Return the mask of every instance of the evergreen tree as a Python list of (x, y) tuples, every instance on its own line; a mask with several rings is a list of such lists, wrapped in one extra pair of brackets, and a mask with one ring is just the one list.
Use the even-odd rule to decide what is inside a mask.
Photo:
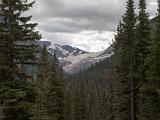
[[(98, 96), (99, 100), (99, 120), (107, 120), (107, 116), (108, 112), (110, 112), (111, 111), (107, 111), (107, 105), (110, 105), (105, 102), (107, 101), (107, 100), (106, 96), (107, 98), (106, 93), (107, 92), (103, 90), (103, 89), (100, 89), (99, 92), (99, 98)], [(113, 104), (109, 104), (111, 105)], [(109, 113), (109, 114), (110, 114), (111, 113)], [(109, 120), (109, 119), (108, 118), (108, 120)], [(112, 118), (112, 120), (113, 120), (113, 119)]]
[(160, 73), (159, 75), (160, 69), (160, 60), (159, 62), (160, 56), (160, 20), (160, 0), (158, 0), (158, 14), (156, 23), (155, 30), (153, 30), (153, 35), (151, 39), (151, 41), (149, 47), (149, 54), (147, 58), (146, 59), (146, 64), (148, 67), (146, 68), (148, 68), (146, 72), (146, 77), (147, 81), (146, 82), (141, 88), (141, 96), (140, 113), (140, 119), (145, 120), (160, 120), (160, 100)]
[(104, 105), (102, 106), (105, 106), (105, 112), (107, 113), (105, 117), (106, 119), (104, 120), (114, 120), (114, 110), (113, 112), (114, 104), (114, 98), (113, 83), (114, 83), (113, 78), (113, 57), (112, 56), (110, 60), (109, 64), (110, 62), (107, 76), (107, 81), (106, 94), (105, 92), (106, 96), (105, 101), (106, 99), (106, 101)]
[(40, 60), (40, 64), (38, 68), (38, 72), (36, 84), (37, 84), (37, 92), (38, 94), (36, 99), (35, 114), (34, 118), (37, 119), (46, 119), (47, 117), (47, 110), (46, 106), (47, 100), (46, 100), (48, 92), (48, 86), (47, 88), (48, 83), (49, 73), (48, 56), (48, 54), (46, 46), (44, 45), (42, 50), (41, 53)]
[(65, 102), (66, 104), (66, 113), (65, 111), (66, 115), (65, 113), (66, 119), (67, 120), (75, 120), (73, 118), (75, 117), (73, 116), (74, 114), (73, 110), (74, 112), (74, 106), (73, 105), (74, 101), (73, 98), (73, 94), (71, 90), (70, 89), (69, 87), (66, 92)]
[(136, 59), (137, 57), (136, 61), (137, 65), (136, 68), (137, 66), (136, 70), (137, 68), (137, 73), (139, 72), (140, 75), (138, 75), (139, 79), (144, 81), (145, 79), (145, 75), (144, 68), (145, 70), (144, 66), (145, 68), (144, 63), (144, 61), (149, 51), (148, 48), (150, 40), (150, 31), (151, 29), (149, 23), (149, 16), (147, 12), (146, 14), (146, 4), (145, 0), (139, 0), (139, 14), (138, 18), (139, 24), (137, 25), (136, 32), (136, 38), (135, 47)]
[(133, 54), (135, 38), (135, 32), (136, 16), (134, 12), (134, 4), (133, 0), (128, 0), (127, 3), (127, 8), (126, 12), (123, 17), (122, 23), (118, 29), (118, 35), (120, 32), (120, 37), (118, 36), (116, 36), (118, 40), (117, 39), (117, 43), (115, 43), (115, 51), (118, 53), (114, 54), (117, 56), (115, 56), (117, 60), (115, 69), (115, 84), (114, 88), (115, 94), (114, 102), (115, 102), (114, 108), (115, 114), (115, 119), (118, 120), (135, 120), (135, 112), (134, 88), (133, 69), (133, 62), (134, 54)]
[(54, 54), (54, 61), (51, 66), (50, 71), (50, 77), (48, 83), (48, 89), (47, 106), (47, 111), (49, 116), (49, 120), (51, 119), (52, 120), (52, 119), (59, 120), (64, 120), (66, 118), (65, 115), (65, 100), (64, 83), (62, 75), (62, 71), (60, 71), (60, 68), (58, 59), (56, 58), (56, 54)]
[(1, 3), (1, 11), (0, 15), (2, 19), (0, 22), (0, 55), (2, 58), (0, 61), (0, 103), (2, 107), (4, 115), (4, 120), (14, 120), (12, 119), (21, 120), (25, 120), (31, 118), (33, 105), (35, 101), (35, 92), (34, 85), (26, 80), (27, 76), (24, 72), (21, 71), (19, 67), (23, 65), (24, 64), (32, 64), (34, 59), (35, 59), (34, 53), (36, 45), (35, 44), (35, 40), (40, 40), (40, 36), (37, 31), (33, 31), (37, 24), (33, 23), (29, 23), (31, 16), (27, 17), (22, 17), (22, 13), (27, 11), (34, 3), (35, 2), (30, 3), (29, 4), (27, 0), (24, 1), (18, 0), (2, 0)]
[(136, 119), (138, 119), (139, 110), (140, 108), (138, 107), (140, 103), (139, 103), (141, 98), (140, 97), (140, 87), (146, 82), (145, 71), (147, 69), (145, 64), (145, 60), (149, 52), (148, 48), (150, 40), (150, 32), (149, 17), (148, 13), (146, 13), (146, 1), (144, 0), (139, 0), (139, 11), (138, 20), (139, 24), (137, 25), (136, 32), (136, 38), (134, 54), (135, 58), (134, 65), (134, 74), (135, 84), (134, 82), (135, 94), (134, 98), (136, 101), (135, 100), (136, 105), (135, 108), (137, 112), (136, 115)]
[(79, 79), (79, 81), (77, 81), (78, 83), (76, 87), (74, 98), (74, 120), (85, 120), (85, 116), (86, 112), (85, 114), (86, 110), (86, 99), (85, 86), (83, 80)]
[[(115, 116), (115, 120), (122, 120), (123, 118), (123, 114), (125, 117), (125, 112), (122, 112), (126, 110), (126, 108), (124, 108), (129, 106), (123, 106), (126, 105), (122, 102), (127, 99), (122, 97), (126, 97), (122, 94), (126, 94), (122, 91), (124, 91), (124, 86), (125, 80), (123, 83), (123, 74), (124, 70), (121, 71), (122, 67), (123, 67), (122, 63), (122, 59), (123, 57), (121, 53), (122, 53), (123, 47), (124, 33), (124, 29), (122, 23), (120, 22), (118, 27), (117, 28), (117, 33), (115, 37), (115, 42), (114, 51), (115, 53), (113, 57), (114, 64), (113, 67), (113, 88), (114, 92), (113, 95), (114, 93), (113, 105), (113, 109)], [(108, 87), (110, 87), (109, 85)]]

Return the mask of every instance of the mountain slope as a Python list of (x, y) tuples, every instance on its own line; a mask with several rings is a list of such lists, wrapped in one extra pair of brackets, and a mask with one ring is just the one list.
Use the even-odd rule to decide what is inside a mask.
[(87, 52), (78, 48), (73, 47), (68, 45), (63, 45), (51, 44), (51, 42), (46, 40), (42, 40), (37, 43), (41, 46), (46, 45), (47, 45), (48, 49), (48, 52), (52, 54), (56, 53), (57, 57), (59, 60), (64, 70), (68, 73), (73, 73), (78, 72), (83, 69), (86, 68), (90, 67), (92, 65), (105, 59), (106, 58), (110, 57), (113, 53), (112, 51), (113, 51), (111, 47), (101, 52), (94, 52), (96, 53)]

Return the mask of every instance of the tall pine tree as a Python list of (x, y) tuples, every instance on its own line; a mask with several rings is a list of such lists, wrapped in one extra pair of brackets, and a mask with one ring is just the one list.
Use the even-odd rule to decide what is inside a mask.
[(138, 115), (140, 110), (139, 111), (140, 107), (139, 106), (141, 98), (140, 89), (146, 81), (145, 72), (146, 68), (147, 69), (145, 64), (145, 60), (149, 51), (148, 46), (149, 48), (150, 37), (150, 33), (151, 29), (149, 23), (149, 16), (147, 12), (146, 14), (146, 0), (139, 0), (139, 7), (138, 24), (136, 30), (136, 38), (134, 54), (135, 59), (134, 64), (134, 74), (135, 84), (134, 82), (135, 88), (135, 95), (134, 97), (136, 101), (135, 100), (136, 108), (136, 119), (138, 119)]
[(146, 72), (146, 77), (147, 81), (146, 82), (141, 88), (141, 94), (142, 92), (141, 98), (142, 96), (140, 107), (140, 119), (145, 120), (160, 120), (160, 100), (160, 64), (160, 60), (159, 62), (160, 56), (160, 20), (160, 0), (158, 0), (158, 14), (155, 27), (155, 30), (153, 30), (153, 33), (149, 47), (149, 54), (147, 58), (146, 59), (146, 64), (148, 67), (147, 71)]
[(127, 3), (127, 8), (126, 12), (123, 17), (122, 23), (120, 25), (118, 29), (118, 36), (116, 36), (115, 50), (116, 64), (114, 72), (114, 77), (115, 81), (114, 90), (115, 93), (114, 102), (115, 120), (135, 120), (135, 107), (134, 92), (134, 88), (133, 69), (133, 62), (134, 54), (133, 54), (135, 38), (135, 32), (136, 16), (134, 12), (134, 4), (133, 0), (128, 0)]
[(48, 84), (48, 88), (47, 105), (47, 111), (49, 116), (49, 120), (51, 119), (60, 120), (65, 120), (66, 116), (65, 115), (65, 94), (64, 89), (65, 91), (64, 85), (62, 69), (60, 69), (59, 61), (58, 60), (56, 56), (56, 54), (54, 54), (54, 59), (52, 63), (51, 62), (50, 72)]
[(35, 101), (35, 92), (34, 87), (30, 82), (26, 81), (27, 75), (19, 69), (24, 64), (32, 64), (34, 59), (35, 59), (34, 53), (36, 45), (35, 44), (35, 40), (40, 40), (40, 36), (37, 31), (33, 31), (37, 24), (33, 23), (33, 24), (29, 22), (31, 18), (31, 16), (27, 17), (22, 16), (22, 14), (28, 10), (34, 3), (35, 2), (30, 3), (29, 4), (27, 0), (24, 1), (20, 0), (1, 0), (1, 6), (0, 4), (1, 11), (0, 15), (1, 19), (0, 24), (0, 55), (2, 58), (0, 61), (0, 104), (1, 104), (4, 117), (3, 119), (6, 120), (12, 120), (14, 119), (19, 120), (23, 120), (28, 119), (32, 117), (32, 107)]
[(106, 96), (105, 101), (106, 99), (106, 101), (104, 105), (102, 105), (106, 107), (105, 108), (104, 112), (106, 112), (105, 120), (114, 120), (115, 119), (114, 116), (114, 110), (113, 112), (114, 104), (114, 94), (113, 87), (114, 89), (113, 84), (114, 84), (113, 73), (113, 69), (114, 65), (113, 67), (113, 62), (114, 58), (113, 60), (114, 57), (111, 57), (109, 61), (109, 64), (107, 78), (107, 84), (108, 82), (106, 89), (106, 94), (105, 92)]
[(146, 14), (146, 4), (145, 0), (139, 0), (139, 11), (138, 20), (139, 24), (137, 26), (136, 30), (136, 34), (135, 51), (135, 58), (136, 58), (135, 62), (136, 72), (135, 70), (136, 75), (135, 75), (138, 82), (144, 82), (145, 80), (145, 63), (144, 63), (148, 53), (149, 53), (149, 48), (148, 50), (150, 39), (150, 33), (151, 29), (149, 23), (149, 16), (147, 12)]
[(46, 119), (47, 117), (47, 109), (46, 105), (47, 101), (48, 87), (47, 88), (49, 76), (49, 72), (50, 68), (49, 70), (48, 58), (48, 54), (46, 46), (44, 45), (41, 52), (40, 61), (40, 65), (38, 67), (38, 73), (36, 82), (37, 90), (37, 94), (35, 108), (35, 114), (34, 118), (37, 119)]
[(74, 120), (85, 120), (86, 116), (85, 117), (86, 111), (86, 94), (84, 82), (82, 79), (79, 79), (77, 82), (77, 84), (74, 97)]

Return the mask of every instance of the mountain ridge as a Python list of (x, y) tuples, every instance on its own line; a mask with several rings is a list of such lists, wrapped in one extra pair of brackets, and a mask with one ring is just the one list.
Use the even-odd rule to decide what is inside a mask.
[(65, 72), (70, 73), (74, 73), (78, 72), (83, 69), (87, 68), (96, 63), (109, 57), (113, 54), (113, 50), (111, 46), (110, 46), (105, 50), (101, 52), (87, 52), (78, 48), (68, 45), (63, 45), (53, 44), (48, 40), (41, 40), (37, 42), (41, 47), (45, 45), (48, 49), (48, 52), (52, 54), (56, 53), (56, 55), (60, 62)]

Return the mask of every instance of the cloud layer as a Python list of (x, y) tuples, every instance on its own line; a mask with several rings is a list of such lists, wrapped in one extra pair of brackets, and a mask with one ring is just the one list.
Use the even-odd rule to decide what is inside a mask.
[[(51, 40), (54, 43), (63, 44), (67, 44), (79, 47), (87, 51), (91, 51), (93, 52), (97, 51), (101, 51), (107, 48), (113, 37), (113, 33), (117, 26), (118, 22), (125, 11), (126, 1), (127, 0), (37, 0), (35, 5), (33, 9), (32, 8), (30, 12), (33, 16), (33, 21), (39, 23), (38, 29), (41, 33), (43, 37), (43, 38)], [(147, 1), (148, 11), (151, 15), (151, 17), (155, 16), (156, 6), (156, 0), (149, 0)], [(135, 1), (136, 7), (138, 3), (138, 0)]]

